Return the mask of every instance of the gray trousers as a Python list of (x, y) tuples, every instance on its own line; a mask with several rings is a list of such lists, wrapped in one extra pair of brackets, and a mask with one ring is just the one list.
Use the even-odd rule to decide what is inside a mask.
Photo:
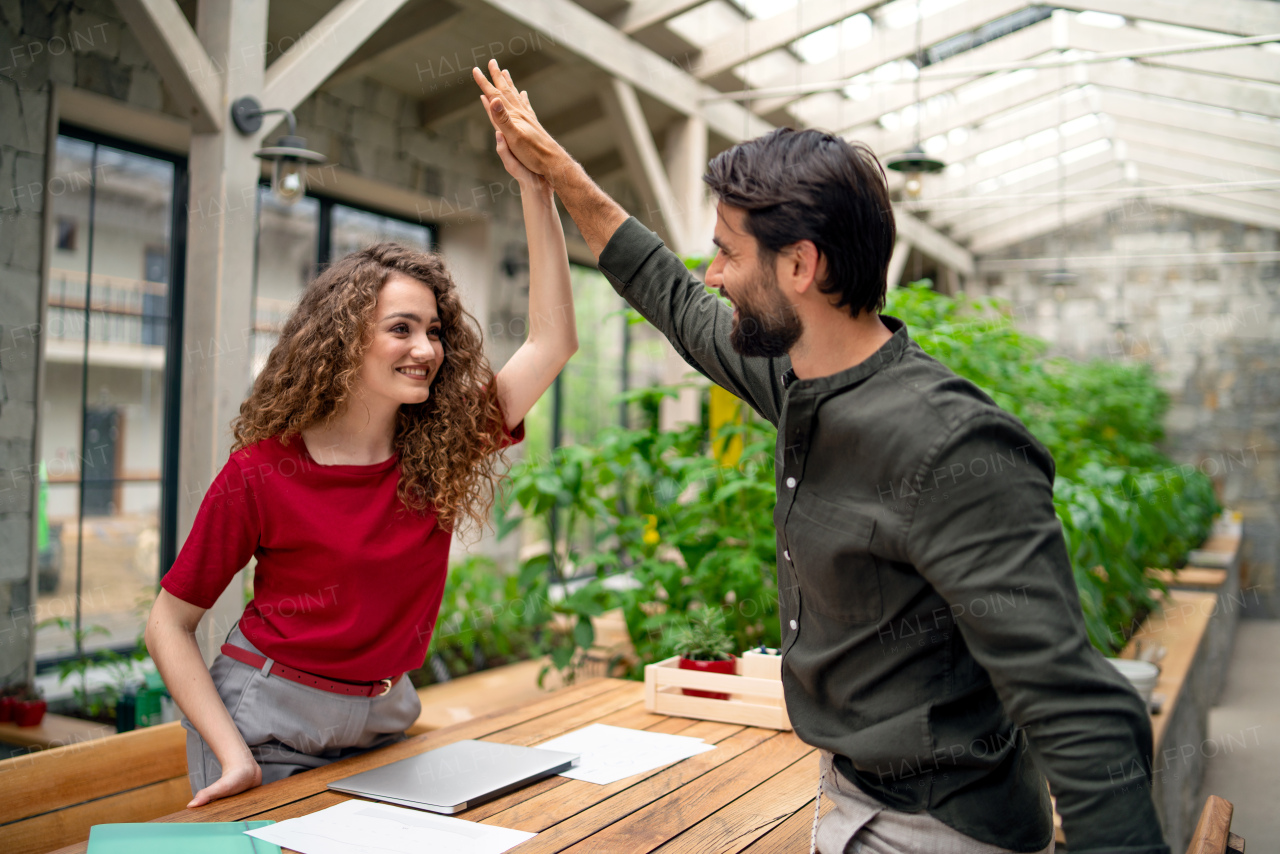
[[(833, 768), (831, 752), (821, 750), (822, 794), (832, 802), (832, 807), (816, 826), (816, 848), (822, 854), (1014, 854), (1007, 849), (981, 842), (961, 833), (925, 812), (911, 813), (892, 809), (865, 793)], [(1053, 839), (1040, 854), (1054, 854)]]
[[(335, 694), (275, 676), (268, 676), (258, 669), (220, 654), (209, 668), (216, 690), (261, 769), (263, 784), (405, 739), (404, 730), (415, 722), (421, 711), (421, 702), (409, 679), (403, 678), (383, 697), (360, 697)], [(181, 723), (187, 730), (187, 756), (190, 783), (193, 795), (221, 777), (221, 765), (207, 743), (184, 716)], [(262, 656), (262, 652), (246, 640), (237, 625), (226, 641)]]

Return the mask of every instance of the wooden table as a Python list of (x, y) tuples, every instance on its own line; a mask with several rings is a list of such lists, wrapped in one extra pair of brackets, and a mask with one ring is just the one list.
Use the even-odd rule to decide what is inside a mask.
[[(312, 813), (349, 799), (324, 787), (331, 781), (461, 739), (472, 738), (529, 746), (595, 722), (702, 738), (718, 748), (665, 767), (604, 786), (555, 776), (457, 815), (463, 819), (539, 833), (512, 851), (527, 854), (568, 851), (618, 854), (739, 852), (800, 854), (808, 851), (818, 776), (818, 753), (788, 732), (648, 714), (644, 709), (642, 683), (612, 679), (596, 679), (552, 693), (535, 702), (414, 737), (406, 742), (298, 775), (212, 804), (166, 816), (161, 821), (283, 820)], [(58, 854), (86, 851), (85, 844), (59, 849)]]

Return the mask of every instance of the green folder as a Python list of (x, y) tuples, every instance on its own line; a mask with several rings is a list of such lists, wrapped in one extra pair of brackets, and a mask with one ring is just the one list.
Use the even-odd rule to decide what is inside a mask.
[(259, 821), (192, 823), (177, 823), (163, 822), (104, 824), (92, 826), (88, 846), (88, 854), (172, 854), (177, 851), (183, 854), (282, 854), (279, 846), (249, 835), (244, 832), (276, 823), (264, 820)]

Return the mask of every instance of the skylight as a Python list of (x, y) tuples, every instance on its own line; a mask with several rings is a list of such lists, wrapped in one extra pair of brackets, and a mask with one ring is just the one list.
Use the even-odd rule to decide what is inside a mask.
[(724, 36), (741, 28), (744, 22), (743, 13), (725, 0), (711, 0), (670, 20), (667, 24), (668, 28), (692, 44), (702, 46), (709, 44)]
[(833, 25), (821, 29), (792, 43), (792, 48), (806, 63), (818, 63), (835, 57), (840, 51), (853, 49), (869, 42), (872, 37), (873, 27), (871, 19), (868, 15), (859, 13)]

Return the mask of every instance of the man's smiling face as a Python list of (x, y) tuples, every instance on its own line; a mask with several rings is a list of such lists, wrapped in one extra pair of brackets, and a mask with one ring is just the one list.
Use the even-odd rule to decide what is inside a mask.
[(742, 355), (775, 358), (786, 354), (803, 333), (803, 326), (793, 307), (779, 289), (776, 272), (767, 259), (761, 257), (759, 243), (746, 227), (746, 210), (720, 203), (717, 207), (717, 221), (713, 241), (719, 250), (707, 272), (705, 280), (707, 285), (718, 290), (734, 307), (730, 341), (736, 351)]

